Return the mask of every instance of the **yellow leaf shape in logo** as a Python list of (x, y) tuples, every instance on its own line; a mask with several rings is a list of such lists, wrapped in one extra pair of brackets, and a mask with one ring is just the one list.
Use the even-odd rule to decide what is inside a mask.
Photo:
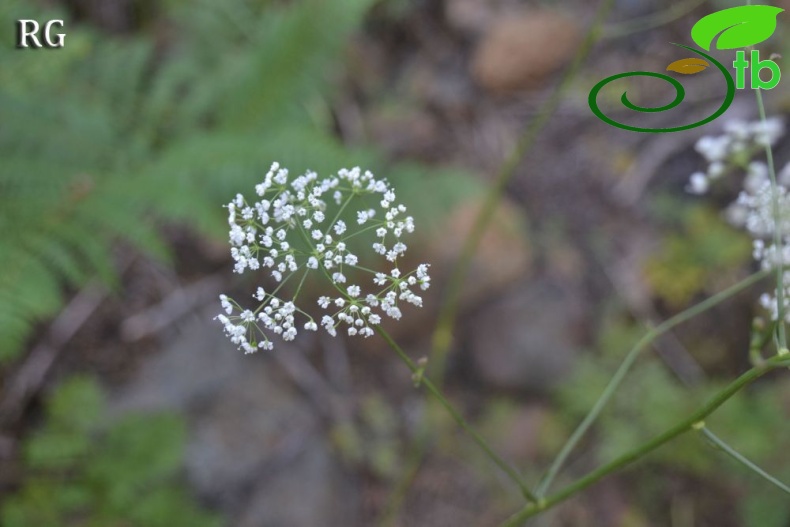
[(706, 69), (710, 64), (705, 60), (698, 58), (685, 58), (673, 62), (667, 66), (666, 71), (673, 71), (682, 74), (693, 74), (698, 73)]

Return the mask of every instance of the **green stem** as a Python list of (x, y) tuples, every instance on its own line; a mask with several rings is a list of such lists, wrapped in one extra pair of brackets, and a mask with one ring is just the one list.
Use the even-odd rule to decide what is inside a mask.
[[(528, 501), (534, 503), (538, 501), (516, 470), (509, 466), (471, 426), (464, 418), (444, 396), (436, 385), (435, 386), (394, 340), (380, 325), (373, 325), (374, 330), (384, 339), (413, 373), (420, 373), (420, 384), (425, 386), (431, 394), (448, 412), (463, 430), (468, 433), (490, 460), (495, 464), (512, 480), (517, 484), (523, 496)], [(354, 301), (344, 290), (333, 283), (325, 267), (321, 265), (320, 267), (326, 277), (339, 293), (350, 301)]]
[(650, 30), (678, 19), (690, 13), (705, 2), (707, 0), (687, 0), (684, 2), (679, 2), (661, 11), (626, 21), (626, 22), (611, 25), (604, 28), (604, 35), (606, 39), (620, 38), (626, 36)]
[[(416, 479), (423, 462), (428, 443), (428, 439), (423, 437), (418, 437), (416, 441), (417, 448), (412, 449), (408, 458), (402, 475), (396, 483), (392, 491), (381, 515), (376, 524), (380, 527), (388, 527), (395, 524), (400, 506), (406, 498), (408, 492)], [(425, 433), (424, 428), (419, 431)]]
[[(427, 376), (423, 372), (420, 382), (428, 391), (447, 411), (457, 423), (475, 442), (492, 462), (498, 466), (509, 478), (517, 484), (526, 500), (533, 503), (537, 503), (537, 499), (519, 474), (498, 455), (494, 452), (492, 448), (482, 436), (475, 430), (471, 426)], [(417, 373), (420, 369), (380, 325), (375, 325), (374, 329), (390, 346), (413, 373)]]
[(699, 431), (717, 447), (750, 470), (777, 487), (786, 493), (790, 494), (790, 487), (780, 481), (766, 472), (758, 466), (753, 463), (721, 439), (706, 427), (704, 427)]
[[(340, 239), (340, 241), (345, 242), (350, 239), (361, 234), (363, 234), (371, 230), (376, 229), (384, 225), (387, 222), (379, 221), (372, 224), (359, 230), (357, 230), (350, 234)], [(372, 222), (374, 220), (368, 220)]]
[(352, 188), (344, 202), (337, 212), (335, 216), (329, 224), (327, 224), (327, 234), (329, 234), (332, 228), (341, 216), (343, 212), (350, 202), (355, 194)]
[(666, 431), (640, 446), (586, 475), (550, 497), (540, 499), (538, 503), (528, 505), (505, 521), (502, 527), (514, 527), (520, 525), (526, 520), (566, 500), (572, 496), (596, 483), (608, 475), (621, 469), (641, 458), (665, 444), (688, 431), (701, 428), (704, 424), (705, 419), (735, 394), (765, 374), (775, 369), (790, 365), (790, 358), (776, 356), (747, 371), (715, 395), (703, 406), (690, 416)]
[(487, 194), (481, 209), (475, 220), (470, 233), (466, 238), (459, 258), (449, 278), (445, 300), (442, 305), (433, 339), (431, 357), (438, 376), (442, 376), (446, 353), (450, 345), (453, 326), (459, 307), (460, 294), (466, 278), (472, 259), (502, 197), (508, 183), (514, 176), (519, 163), (533, 145), (537, 137), (556, 110), (601, 32), (602, 24), (614, 4), (613, 0), (603, 0), (597, 10), (595, 18), (572, 62), (540, 112), (523, 133), (511, 155), (500, 167), (493, 186)]
[[(772, 204), (774, 224), (774, 244), (780, 259), (782, 255), (781, 216), (778, 193), (778, 188), (775, 167), (772, 150), (770, 142), (766, 142), (765, 147), (768, 168), (772, 189)], [(777, 323), (778, 337), (780, 349), (787, 349), (787, 343), (785, 326), (784, 321), (784, 293), (783, 272), (782, 265), (777, 265), (776, 270), (777, 292)], [(761, 123), (766, 124), (766, 114), (762, 94), (762, 90), (758, 88), (755, 92)]]
[(295, 301), (299, 294), (302, 288), (308, 274), (310, 270), (309, 268), (306, 268), (304, 273), (296, 290), (291, 301), (295, 303)]
[(562, 468), (570, 454), (584, 435), (592, 425), (611, 398), (642, 351), (656, 339), (673, 328), (704, 312), (743, 290), (770, 274), (770, 270), (763, 270), (750, 276), (725, 290), (674, 316), (648, 331), (635, 345), (629, 352), (617, 370), (592, 408), (564, 445), (536, 489), (537, 496), (542, 497), (546, 492)]

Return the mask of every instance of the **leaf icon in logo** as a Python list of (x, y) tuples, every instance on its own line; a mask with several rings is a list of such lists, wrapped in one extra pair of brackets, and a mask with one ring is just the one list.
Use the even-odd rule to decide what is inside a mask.
[(691, 36), (695, 43), (705, 50), (710, 50), (712, 44), (717, 35), (721, 34), (716, 43), (716, 49), (734, 49), (754, 45), (767, 39), (774, 33), (777, 24), (776, 18), (783, 9), (766, 5), (747, 5), (722, 10), (703, 17), (692, 27)]
[(676, 72), (682, 74), (693, 74), (698, 73), (706, 69), (710, 64), (705, 60), (698, 58), (685, 58), (673, 62), (667, 66), (666, 70)]

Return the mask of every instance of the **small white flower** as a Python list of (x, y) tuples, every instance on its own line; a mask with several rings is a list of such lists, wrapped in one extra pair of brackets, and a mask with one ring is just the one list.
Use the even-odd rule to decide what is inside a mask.
[(725, 163), (721, 162), (715, 162), (710, 164), (708, 168), (707, 173), (708, 178), (712, 180), (717, 179), (723, 175), (726, 169)]
[(694, 148), (710, 162), (723, 161), (726, 157), (732, 141), (729, 136), (722, 136), (717, 138), (705, 136), (699, 139)]
[(232, 304), (229, 301), (227, 296), (223, 294), (221, 296), (220, 294), (221, 305), (227, 314), (231, 314), (233, 310)]
[(703, 194), (707, 192), (709, 188), (709, 180), (705, 173), (697, 172), (691, 175), (689, 185), (687, 189), (690, 193), (697, 194)]

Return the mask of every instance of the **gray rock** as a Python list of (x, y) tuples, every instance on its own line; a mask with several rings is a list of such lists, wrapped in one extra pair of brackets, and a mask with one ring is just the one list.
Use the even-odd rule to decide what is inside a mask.
[(250, 498), (244, 511), (233, 525), (237, 527), (290, 527), (343, 526), (358, 525), (355, 513), (358, 508), (358, 492), (349, 476), (342, 471), (323, 442), (314, 439), (304, 445), (302, 453), (287, 466), (267, 474)]
[(476, 373), (486, 383), (495, 388), (520, 391), (541, 392), (548, 390), (558, 383), (569, 371), (581, 347), (580, 328), (582, 317), (582, 305), (575, 295), (558, 285), (545, 281), (523, 282), (514, 287), (511, 292), (492, 303), (484, 305), (477, 313), (473, 314), (469, 324), (468, 342)]
[[(356, 489), (331, 451), (318, 416), (306, 399), (281, 376), (277, 365), (263, 354), (247, 356), (236, 350), (222, 334), (220, 325), (211, 323), (213, 308), (181, 327), (180, 335), (160, 353), (149, 360), (133, 380), (114, 394), (110, 405), (117, 415), (132, 411), (176, 411), (184, 414), (188, 424), (188, 441), (185, 458), (186, 477), (196, 493), (224, 513), (232, 525), (239, 527), (259, 527), (333, 525), (354, 524)], [(276, 353), (301, 353), (282, 342)]]
[(251, 360), (235, 350), (223, 334), (219, 324), (212, 320), (218, 310), (214, 308), (195, 315), (193, 319), (185, 322), (180, 326), (178, 334), (173, 340), (165, 345), (165, 350), (149, 358), (131, 382), (117, 390), (111, 402), (111, 408), (119, 413), (130, 411), (168, 410), (183, 411), (196, 402), (206, 398), (230, 385), (252, 364), (260, 367), (259, 361)]
[[(191, 412), (192, 430), (186, 458), (187, 474), (201, 495), (210, 496), (228, 509), (236, 509), (259, 482), (299, 457), (311, 437), (319, 432), (317, 419), (303, 399), (276, 380), (268, 370), (276, 365), (246, 357), (250, 363), (248, 368)], [(293, 352), (281, 348), (277, 352)]]

